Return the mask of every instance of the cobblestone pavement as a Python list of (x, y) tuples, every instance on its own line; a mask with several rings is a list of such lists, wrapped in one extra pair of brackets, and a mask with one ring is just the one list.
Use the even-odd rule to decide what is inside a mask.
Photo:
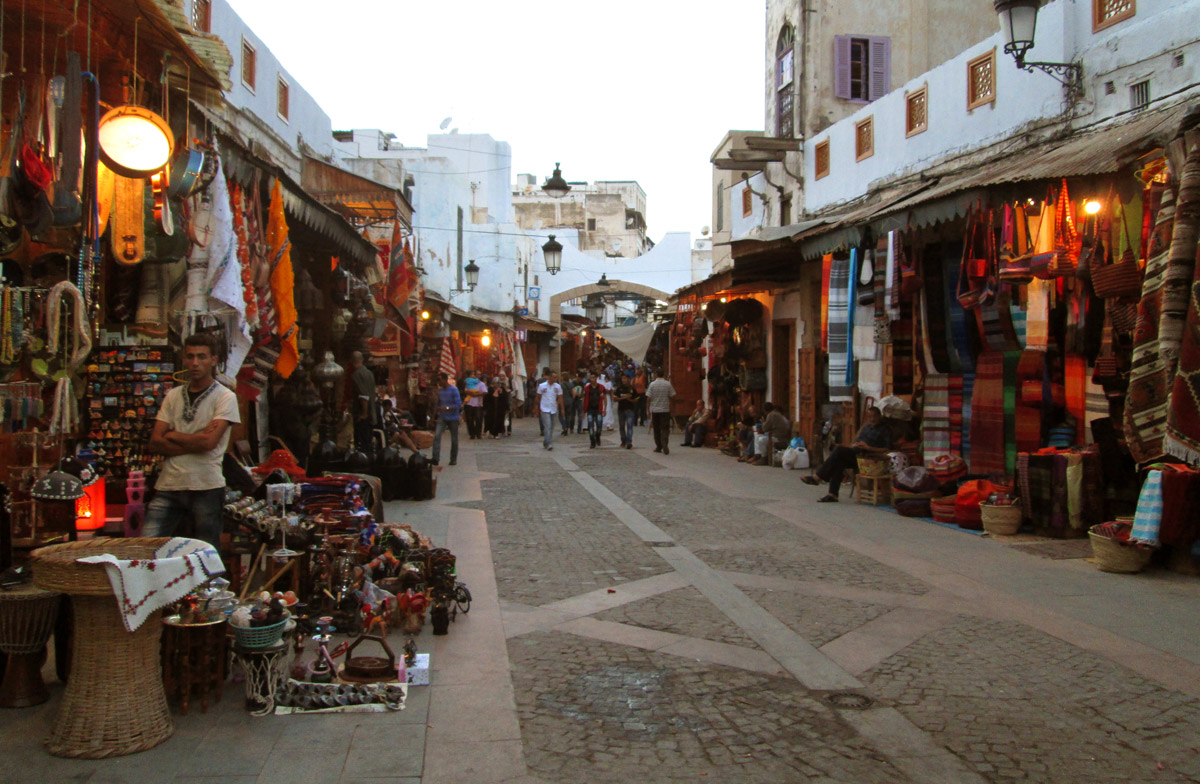
[(481, 470), (509, 474), (508, 478), (483, 483), (483, 508), (486, 509), (500, 598), (537, 606), (588, 591), (670, 571), (668, 567), (636, 537), (553, 463), (502, 452), (481, 453), (477, 459)]
[[(946, 613), (944, 579), (939, 595), (921, 575), (938, 565), (895, 559), (891, 567), (756, 508), (763, 503), (716, 492), (697, 478), (659, 474), (667, 460), (612, 449), (539, 455), (513, 449), (479, 454), (479, 468), (508, 476), (483, 481), (483, 503), (501, 597), (515, 604), (507, 651), (526, 764), (532, 776), (544, 782), (708, 781), (897, 783), (956, 782), (1200, 782), (1200, 701), (1023, 623), (995, 620), (995, 610), (981, 603), (978, 615)], [(760, 646), (764, 634), (792, 634), (795, 647), (846, 655), (872, 705), (862, 712), (834, 708), (803, 685), (804, 673), (780, 654), (779, 636)], [(662, 580), (662, 587), (623, 592), (620, 585), (673, 570), (646, 541), (646, 521), (660, 528), (711, 572), (692, 588)], [(740, 592), (778, 623), (774, 626), (715, 604), (722, 590), (711, 576), (755, 575)], [(1072, 562), (1036, 559), (1044, 570), (1065, 569)], [(588, 486), (576, 468), (629, 507)]]
[(950, 625), (921, 639), (864, 676), (878, 696), (894, 701), (906, 715), (991, 781), (1151, 782), (1200, 780), (1200, 701), (1161, 688), (1112, 663), (1018, 624), (960, 617)]

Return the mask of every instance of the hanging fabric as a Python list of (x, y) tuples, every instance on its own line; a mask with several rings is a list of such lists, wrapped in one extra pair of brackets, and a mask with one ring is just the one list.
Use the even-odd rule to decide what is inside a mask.
[(272, 186), (270, 212), (266, 238), (271, 268), (270, 282), (278, 320), (275, 333), (281, 338), (280, 355), (274, 369), (284, 378), (289, 377), (299, 362), (296, 329), (296, 311), (293, 298), (294, 278), (290, 253), (290, 242), (285, 216), (280, 182), (276, 179)]
[(834, 402), (852, 401), (852, 388), (847, 384), (849, 352), (849, 288), (851, 281), (851, 258), (831, 259), (828, 293), (828, 318), (827, 323), (828, 345), (828, 371), (829, 401)]

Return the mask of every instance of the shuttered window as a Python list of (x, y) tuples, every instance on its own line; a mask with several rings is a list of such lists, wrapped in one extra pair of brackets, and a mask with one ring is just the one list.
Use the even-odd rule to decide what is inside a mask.
[(748, 217), (752, 214), (753, 210), (752, 193), (748, 182), (744, 184), (742, 192), (742, 213), (743, 217)]
[(241, 50), (242, 54), (241, 69), (241, 78), (244, 85), (253, 93), (256, 88), (256, 48), (243, 39)]
[(816, 145), (814, 152), (814, 179), (822, 179), (830, 173), (830, 141), (827, 139)]
[(874, 101), (890, 91), (890, 38), (883, 36), (834, 36), (835, 64), (835, 96), (840, 99), (861, 102)]
[(789, 24), (785, 24), (781, 30), (777, 42), (776, 65), (776, 136), (782, 138), (792, 138), (794, 134), (794, 104), (793, 100), (794, 84), (794, 28)]
[(996, 72), (995, 63), (995, 48), (988, 52), (970, 60), (967, 66), (967, 109), (972, 110), (995, 101), (996, 93), (995, 76)]
[(197, 31), (207, 33), (211, 32), (211, 0), (193, 0), (192, 13), (192, 22), (193, 26)]
[(277, 79), (277, 112), (281, 119), (288, 122), (290, 115), (290, 88), (288, 82), (280, 76)]
[(873, 155), (874, 147), (873, 116), (856, 122), (856, 161), (860, 161)]
[(1136, 14), (1136, 0), (1092, 0), (1093, 6), (1093, 28), (1094, 32), (1101, 30), (1132, 17)]
[(928, 126), (928, 86), (924, 85), (919, 89), (906, 93), (906, 137), (912, 136), (926, 130)]

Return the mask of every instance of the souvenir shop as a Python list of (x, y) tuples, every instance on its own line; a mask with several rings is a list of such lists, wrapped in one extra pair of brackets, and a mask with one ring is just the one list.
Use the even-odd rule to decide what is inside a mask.
[[(374, 294), (377, 248), (229, 129), (205, 101), (219, 99), (220, 77), (192, 52), (153, 3), (97, 3), (96, 24), (53, 3), (0, 3), (0, 34), (13, 78), (0, 79), (0, 277), (0, 660), (0, 707), (36, 706), (62, 692), (47, 751), (60, 757), (110, 757), (144, 750), (165, 742), (188, 709), (208, 710), (228, 685), (230, 656), (244, 676), (247, 706), (260, 714), (308, 711), (380, 711), (402, 709), (407, 685), (428, 677), (428, 658), (415, 650), (426, 618), (437, 635), (470, 607), (470, 592), (457, 580), (454, 556), (411, 528), (384, 520), (383, 500), (399, 486), (417, 498), (433, 497), (433, 472), (390, 444), (361, 459), (339, 444), (348, 405), (344, 395), (352, 352), (366, 347), (381, 307)], [(147, 448), (151, 428), (168, 389), (187, 380), (178, 361), (181, 342), (196, 332), (213, 332), (224, 351), (217, 379), (237, 390), (242, 423), (230, 432), (221, 542), (140, 537), (160, 459)]]
[(1197, 228), (1175, 219), (1177, 215), (1194, 222), (1195, 208), (1178, 209), (1195, 197), (1200, 162), (1188, 155), (1182, 142), (1134, 157), (1112, 174), (992, 186), (961, 194), (950, 204), (925, 211), (943, 218), (914, 227), (912, 212), (876, 221), (877, 237), (822, 256), (822, 339), (829, 402), (850, 404), (857, 415), (887, 395), (902, 400), (919, 424), (919, 443), (890, 464), (893, 473), (910, 463), (917, 469), (892, 477), (892, 492), (870, 493), (871, 499), (891, 500), (902, 513), (1006, 535), (1022, 531), (1057, 537), (1091, 537), (1102, 569), (1111, 564), (1100, 550), (1114, 549), (1118, 571), (1134, 571), (1154, 556), (1163, 564), (1188, 562), (1200, 531), (1200, 508), (1190, 501), (1200, 489), (1197, 415), (1188, 383), (1200, 352), (1187, 325), (1200, 320), (1193, 294)]

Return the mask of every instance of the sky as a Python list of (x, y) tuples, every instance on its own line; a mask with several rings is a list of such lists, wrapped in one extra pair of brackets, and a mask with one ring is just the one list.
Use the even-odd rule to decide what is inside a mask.
[(433, 0), (421, 3), (400, 0), (229, 0), (230, 4), (331, 117), (334, 129), (378, 128), (395, 133), (400, 144), (421, 148), (446, 117), (462, 133), (486, 133), (513, 146), (513, 175), (533, 172), (542, 183), (559, 160), (566, 180), (637, 180), (646, 192), (648, 233), (656, 242), (667, 231), (688, 231), (695, 239), (712, 220), (711, 154), (728, 129), (763, 129), (765, 0), (604, 0), (584, 3), (577, 0)]

